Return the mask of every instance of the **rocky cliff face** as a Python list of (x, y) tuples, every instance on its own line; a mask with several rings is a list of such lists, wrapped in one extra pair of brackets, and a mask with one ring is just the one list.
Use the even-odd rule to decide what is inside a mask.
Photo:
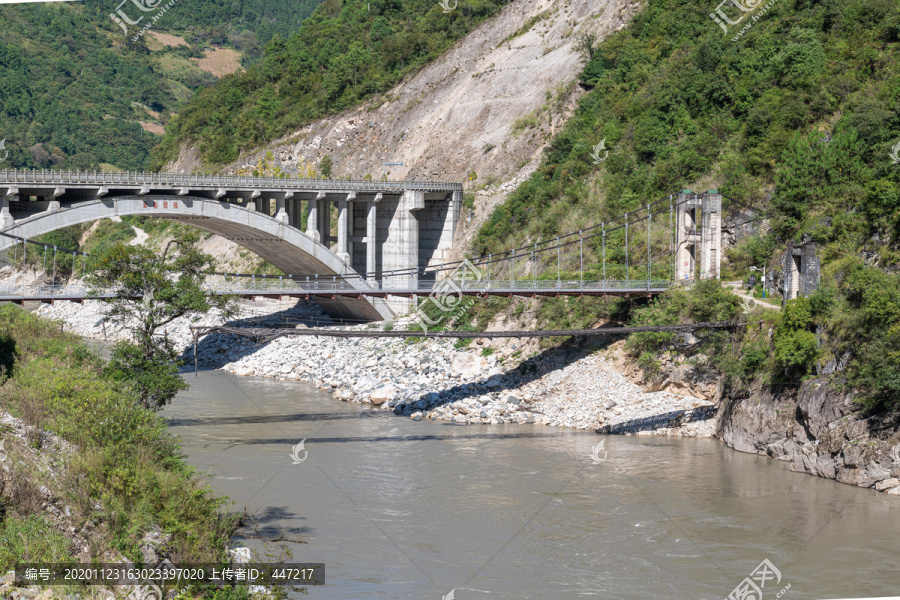
[(763, 388), (744, 398), (724, 397), (720, 407), (717, 423), (717, 436), (735, 450), (764, 455), (790, 463), (790, 470), (834, 479), (840, 482), (900, 495), (900, 413), (867, 417), (853, 400), (853, 393), (841, 389), (839, 380), (822, 377), (805, 381), (799, 389), (781, 390)]

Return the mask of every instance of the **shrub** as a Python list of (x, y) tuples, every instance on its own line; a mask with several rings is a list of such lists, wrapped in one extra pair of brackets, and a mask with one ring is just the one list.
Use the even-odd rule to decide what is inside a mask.
[(776, 328), (774, 339), (775, 359), (779, 367), (783, 368), (787, 373), (801, 376), (807, 373), (819, 355), (818, 343), (814, 333), (808, 330), (813, 325), (812, 311), (809, 299), (801, 297), (786, 303), (779, 322)]
[(750, 342), (744, 346), (742, 350), (743, 374), (747, 377), (751, 378), (758, 373), (762, 371), (769, 356), (769, 346), (762, 340), (758, 339)]

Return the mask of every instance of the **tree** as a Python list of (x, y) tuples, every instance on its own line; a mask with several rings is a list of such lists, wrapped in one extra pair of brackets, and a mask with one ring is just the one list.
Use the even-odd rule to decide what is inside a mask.
[(93, 294), (102, 291), (113, 296), (105, 300), (109, 304), (104, 315), (109, 322), (121, 325), (131, 333), (132, 340), (121, 342), (113, 348), (110, 369), (135, 386), (142, 404), (147, 408), (156, 410), (169, 403), (178, 391), (188, 387), (176, 373), (181, 365), (174, 343), (165, 335), (159, 336), (159, 330), (180, 317), (204, 314), (215, 308), (228, 318), (234, 314), (236, 305), (232, 297), (215, 295), (203, 289), (204, 277), (214, 271), (215, 258), (198, 250), (196, 235), (181, 240), (169, 242), (161, 254), (151, 248), (118, 243), (110, 246), (94, 256), (91, 274), (86, 278)]
[(813, 324), (813, 320), (810, 302), (806, 297), (800, 297), (786, 303), (774, 335), (775, 357), (776, 361), (786, 372), (801, 376), (807, 373), (820, 354), (816, 337), (809, 329)]
[(241, 176), (291, 178), (295, 177), (300, 178), (312, 179), (316, 177), (316, 167), (312, 162), (307, 160), (302, 156), (297, 157), (297, 164), (296, 173), (284, 170), (279, 162), (276, 161), (273, 152), (267, 151), (263, 157), (259, 157), (255, 165), (246, 165), (237, 169), (234, 174)]
[(588, 63), (592, 60), (596, 52), (596, 48), (595, 44), (597, 39), (595, 33), (583, 33), (576, 38), (575, 49), (581, 56), (584, 61)]
[(323, 177), (327, 179), (331, 176), (332, 172), (333, 163), (330, 155), (325, 155), (320, 162), (320, 171)]

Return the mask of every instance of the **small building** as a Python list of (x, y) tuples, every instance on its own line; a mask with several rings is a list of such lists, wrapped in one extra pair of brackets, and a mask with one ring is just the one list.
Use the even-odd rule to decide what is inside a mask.
[(820, 261), (816, 255), (816, 244), (810, 240), (800, 243), (788, 242), (787, 247), (781, 258), (781, 263), (784, 279), (783, 302), (802, 296), (806, 297), (812, 294), (818, 287), (820, 280)]

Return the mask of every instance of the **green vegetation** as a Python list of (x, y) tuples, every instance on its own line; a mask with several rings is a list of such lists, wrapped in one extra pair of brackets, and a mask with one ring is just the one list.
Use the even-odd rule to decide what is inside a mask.
[[(156, 526), (171, 537), (168, 552), (175, 562), (220, 562), (226, 558), (225, 548), (236, 521), (218, 512), (224, 501), (214, 497), (182, 457), (176, 440), (166, 432), (164, 420), (142, 407), (133, 387), (118, 379), (75, 335), (61, 332), (57, 324), (39, 318), (11, 305), (0, 308), (0, 361), (2, 368), (2, 407), (30, 425), (53, 432), (73, 445), (62, 460), (55, 461), (56, 476), (41, 468), (0, 475), (5, 518), (0, 525), (0, 537), (9, 540), (0, 546), (0, 570), (7, 571), (16, 561), (69, 558), (69, 544), (42, 518), (44, 499), (38, 488), (45, 484), (59, 500), (71, 509), (70, 522), (89, 539), (92, 556), (98, 558), (110, 551), (120, 552), (138, 564), (143, 564), (139, 547), (144, 533)], [(18, 444), (16, 438), (4, 434), (5, 447), (14, 465), (41, 449), (46, 440), (37, 435), (29, 438), (29, 446)]]
[[(726, 332), (701, 333), (701, 342), (690, 348), (678, 345), (679, 335), (665, 332), (637, 333), (629, 337), (626, 348), (645, 368), (668, 352), (687, 352), (689, 356), (704, 355), (717, 376), (724, 376), (729, 385), (745, 385), (755, 380), (765, 383), (796, 384), (815, 372), (815, 367), (833, 359), (845, 362), (847, 383), (856, 391), (858, 401), (867, 407), (878, 410), (894, 409), (900, 405), (900, 275), (865, 265), (857, 257), (834, 262), (823, 277), (823, 286), (809, 297), (788, 301), (781, 312), (765, 311), (741, 316), (738, 299), (714, 280), (701, 281), (692, 290), (674, 290), (632, 313), (630, 325), (663, 325), (680, 323), (725, 320), (763, 321), (762, 326), (752, 325), (736, 331), (733, 338)], [(771, 340), (765, 331), (772, 327)]]
[[(6, 252), (9, 262), (15, 261), (19, 268), (29, 268), (35, 270), (43, 269), (48, 274), (47, 283), (53, 278), (55, 271), (57, 280), (69, 277), (73, 270), (73, 266), (77, 269), (82, 269), (84, 257), (63, 252), (62, 250), (81, 251), (79, 240), (85, 229), (85, 226), (77, 225), (52, 232), (38, 237), (37, 241), (48, 245), (49, 247), (42, 247), (32, 244), (27, 244), (25, 249), (20, 245)], [(53, 246), (58, 247), (55, 253)]]
[(823, 276), (827, 284), (809, 299), (811, 316), (823, 327), (825, 335), (825, 350), (835, 358), (849, 357), (848, 373), (851, 384), (860, 392), (860, 400), (870, 408), (900, 407), (900, 275), (865, 265), (859, 258), (853, 257), (834, 263)]
[[(96, 228), (88, 238), (82, 247), (82, 251), (89, 254), (100, 253), (106, 251), (109, 247), (118, 243), (127, 243), (136, 237), (136, 233), (133, 227), (129, 223), (122, 221), (117, 222), (110, 219), (104, 219), (97, 224)], [(79, 226), (86, 230), (92, 226), (92, 222)], [(64, 229), (47, 235), (66, 232), (68, 230)]]
[[(657, 301), (636, 309), (632, 313), (629, 325), (638, 326), (661, 325), (673, 325), (685, 322), (693, 323), (727, 321), (734, 319), (739, 314), (740, 300), (716, 280), (701, 280), (690, 290), (674, 290), (664, 295)], [(647, 351), (656, 351), (673, 343), (680, 334), (668, 332), (647, 332), (633, 334), (628, 338), (627, 347), (633, 354), (640, 354)]]
[(321, 159), (319, 167), (322, 177), (327, 179), (331, 177), (333, 164), (332, 159), (330, 155), (326, 155)]
[[(631, 334), (626, 343), (626, 349), (649, 374), (656, 374), (661, 364), (660, 357), (667, 352), (674, 355), (684, 352), (688, 361), (706, 374), (722, 375), (739, 380), (745, 379), (748, 374), (743, 372), (741, 363), (732, 352), (733, 339), (731, 331), (720, 329), (694, 331), (694, 335), (699, 338), (700, 342), (687, 347), (683, 340), (683, 334), (668, 332), (646, 332)], [(702, 280), (689, 290), (672, 290), (649, 304), (632, 309), (628, 326), (672, 325), (682, 323), (697, 323), (727, 321), (736, 321), (740, 314), (740, 300), (716, 280)], [(738, 348), (743, 337), (738, 337)]]
[[(900, 219), (900, 173), (887, 158), (893, 143), (900, 139), (898, 35), (900, 28), (900, 6), (889, 0), (831, 0), (810, 4), (778, 3), (743, 37), (732, 43), (709, 18), (707, 12), (675, 0), (663, 0), (646, 7), (631, 26), (607, 38), (592, 51), (579, 82), (591, 90), (581, 98), (575, 114), (551, 144), (539, 169), (498, 208), (476, 237), (475, 252), (485, 254), (578, 228), (619, 215), (684, 188), (707, 189), (716, 187), (726, 194), (762, 209), (767, 192), (776, 184), (771, 210), (782, 238), (812, 232), (817, 240), (832, 240), (854, 245), (874, 229), (892, 232)], [(594, 165), (589, 155), (593, 146), (605, 138), (610, 155), (601, 165)], [(597, 247), (591, 247), (590, 262), (598, 260)], [(849, 212), (863, 206), (862, 215)]]
[[(626, 350), (648, 375), (656, 376), (666, 358), (690, 366), (693, 376), (705, 381), (721, 380), (727, 391), (746, 394), (751, 382), (770, 384), (775, 383), (795, 383), (796, 378), (804, 373), (799, 366), (792, 373), (786, 373), (776, 362), (771, 342), (767, 336), (767, 329), (778, 324), (778, 315), (772, 311), (758, 312), (748, 315), (741, 314), (741, 301), (717, 280), (702, 280), (689, 290), (673, 290), (644, 305), (633, 309), (627, 321), (629, 326), (643, 326), (725, 321), (734, 323), (763, 321), (761, 323), (730, 329), (696, 329), (688, 340), (684, 334), (668, 332), (646, 332), (631, 334), (626, 341)], [(788, 330), (779, 323), (778, 328)]]
[(0, 566), (5, 572), (13, 568), (18, 563), (30, 562), (35, 563), (60, 563), (72, 560), (68, 540), (54, 529), (52, 525), (45, 519), (36, 515), (20, 516), (16, 515), (0, 523), (0, 537), (4, 542), (0, 547)]
[(809, 299), (801, 297), (786, 303), (774, 335), (775, 356), (776, 364), (788, 373), (805, 374), (818, 357), (819, 351), (817, 341), (814, 334), (810, 329), (813, 323)]
[(159, 166), (174, 158), (181, 144), (188, 141), (198, 144), (205, 165), (218, 165), (236, 160), (241, 151), (261, 145), (321, 116), (342, 111), (376, 94), (386, 92), (404, 76), (420, 68), (438, 56), (483, 20), (495, 14), (508, 0), (478, 0), (462, 3), (450, 13), (444, 13), (438, 3), (430, 0), (325, 0), (302, 25), (297, 33), (288, 38), (276, 37), (266, 46), (264, 58), (246, 71), (225, 77), (215, 86), (199, 92), (170, 124), (164, 141), (154, 152), (154, 165)]
[[(900, 404), (900, 307), (896, 301), (898, 277), (890, 271), (900, 257), (895, 241), (900, 233), (900, 171), (888, 156), (900, 137), (900, 8), (893, 0), (826, 0), (814, 3), (776, 3), (743, 37), (725, 36), (702, 9), (676, 0), (661, 0), (648, 5), (629, 27), (596, 44), (588, 37), (578, 41), (586, 64), (579, 81), (587, 90), (576, 111), (550, 145), (538, 170), (501, 205), (476, 235), (474, 254), (485, 255), (578, 229), (620, 215), (683, 189), (718, 189), (769, 220), (771, 231), (746, 239), (730, 251), (725, 277), (746, 277), (748, 267), (768, 265), (771, 273), (785, 240), (811, 239), (817, 243), (825, 289), (806, 301), (789, 302), (782, 316), (769, 313), (759, 316), (775, 329), (771, 340), (753, 330), (736, 337), (734, 360), (718, 335), (705, 336), (703, 345), (712, 367), (737, 383), (759, 376), (770, 382), (795, 382), (814, 372), (815, 366), (834, 358), (846, 362), (850, 381), (868, 406), (886, 407)], [(706, 320), (694, 311), (724, 318), (735, 308), (720, 292), (700, 286), (692, 292), (673, 292), (633, 314), (631, 323), (671, 323), (681, 319)], [(661, 353), (673, 347), (673, 335), (641, 334), (628, 342), (633, 355), (652, 370)], [(600, 244), (585, 243), (585, 272), (597, 274)], [(597, 166), (589, 154), (604, 139), (609, 158)], [(857, 257), (864, 247), (878, 263), (864, 265)], [(555, 307), (544, 302), (536, 307), (538, 319)], [(615, 265), (620, 258), (609, 254), (606, 261)], [(622, 249), (621, 239), (607, 242)]]
[(169, 242), (161, 254), (146, 246), (131, 246), (117, 243), (91, 257), (91, 272), (86, 279), (92, 289), (112, 292), (105, 315), (108, 320), (129, 329), (133, 340), (119, 342), (113, 349), (110, 368), (115, 377), (131, 385), (145, 408), (157, 410), (172, 400), (178, 391), (189, 387), (177, 374), (180, 363), (174, 343), (166, 336), (157, 335), (159, 330), (178, 318), (208, 313), (214, 307), (227, 317), (233, 312), (235, 305), (232, 297), (209, 294), (203, 287), (205, 275), (215, 271), (215, 259), (197, 250), (196, 237), (189, 236), (181, 240)]
[[(273, 37), (290, 35), (312, 11), (318, 0), (251, 0), (243, 3), (226, 0), (179, 0), (156, 24), (151, 31), (181, 33), (190, 45), (149, 50), (163, 46), (147, 35), (135, 43), (126, 43), (122, 30), (108, 17), (116, 6), (99, 0), (79, 2), (4, 5), (0, 11), (0, 129), (0, 136), (10, 154), (2, 166), (25, 168), (142, 170), (148, 168), (151, 149), (161, 137), (143, 129), (139, 121), (165, 126), (174, 111), (198, 89), (217, 80), (190, 61), (215, 45), (228, 45), (242, 52), (247, 65), (261, 57), (261, 47)], [(138, 11), (130, 2), (122, 10)]]
[[(161, 27), (163, 31), (179, 33), (194, 49), (198, 43), (205, 47), (214, 46), (234, 47), (245, 55), (244, 64), (251, 64), (262, 57), (264, 45), (276, 37), (287, 37), (297, 31), (305, 20), (314, 10), (321, 0), (243, 0), (237, 3), (226, 0), (178, 0), (177, 4), (170, 8), (154, 28)], [(101, 16), (109, 21), (107, 14), (110, 10), (104, 4)]]
[(4, 166), (32, 168), (99, 168), (100, 163), (109, 163), (126, 170), (138, 170), (147, 164), (150, 150), (159, 137), (143, 131), (137, 120), (150, 120), (146, 111), (133, 103), (158, 111), (175, 107), (176, 101), (168, 86), (160, 85), (159, 75), (144, 55), (112, 48), (108, 37), (113, 25), (108, 16), (101, 27), (89, 15), (89, 8), (76, 3), (42, 4), (3, 6), (0, 16), (0, 31), (3, 41), (0, 52), (0, 128), (10, 154)]

